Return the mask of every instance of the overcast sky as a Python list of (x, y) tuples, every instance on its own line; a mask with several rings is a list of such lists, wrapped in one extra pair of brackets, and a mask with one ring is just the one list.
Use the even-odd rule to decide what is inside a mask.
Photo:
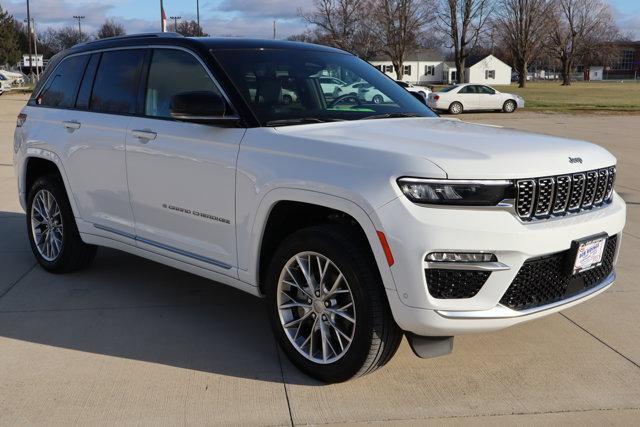
[[(277, 21), (278, 39), (304, 31), (306, 25), (298, 16), (298, 10), (311, 10), (313, 0), (200, 0), (200, 9), (201, 23), (205, 31), (214, 36), (272, 37), (273, 20)], [(84, 15), (83, 28), (92, 33), (105, 19), (111, 17), (124, 24), (128, 33), (159, 31), (160, 0), (30, 0), (32, 15), (35, 19), (39, 30), (49, 26), (78, 25), (72, 15)], [(632, 33), (633, 38), (640, 39), (640, 0), (611, 0), (616, 20), (623, 33)], [(167, 16), (180, 16), (184, 19), (195, 19), (196, 11), (196, 0), (164, 0), (164, 5)], [(26, 15), (26, 0), (0, 0), (0, 4), (18, 19), (23, 19)]]

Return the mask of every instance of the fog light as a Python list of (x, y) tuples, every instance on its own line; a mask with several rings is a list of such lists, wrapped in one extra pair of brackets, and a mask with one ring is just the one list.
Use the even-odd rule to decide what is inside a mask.
[(497, 261), (496, 255), (489, 253), (468, 253), (446, 252), (434, 252), (427, 255), (426, 260), (432, 262), (493, 262)]

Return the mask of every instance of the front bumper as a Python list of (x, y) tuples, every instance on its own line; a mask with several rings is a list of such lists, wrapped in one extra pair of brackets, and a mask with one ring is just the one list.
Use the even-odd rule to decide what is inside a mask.
[[(507, 210), (496, 208), (447, 208), (418, 206), (401, 197), (376, 211), (396, 261), (391, 270), (397, 290), (386, 289), (395, 320), (402, 329), (424, 336), (442, 336), (496, 330), (553, 313), (581, 302), (602, 292), (612, 284), (615, 277), (613, 273), (592, 289), (565, 300), (528, 310), (516, 311), (501, 305), (500, 301), (526, 260), (568, 250), (572, 241), (604, 232), (611, 236), (621, 234), (626, 218), (625, 202), (616, 193), (611, 204), (596, 210), (550, 220), (524, 223)], [(478, 293), (471, 298), (445, 299), (434, 298), (428, 291), (423, 261), (428, 253), (439, 251), (478, 252), (492, 252), (508, 269), (493, 271)]]

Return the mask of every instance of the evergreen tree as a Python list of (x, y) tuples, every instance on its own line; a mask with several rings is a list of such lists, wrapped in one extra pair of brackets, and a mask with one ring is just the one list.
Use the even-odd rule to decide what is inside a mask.
[(21, 53), (19, 43), (19, 35), (16, 31), (16, 27), (14, 18), (0, 6), (0, 64), (6, 64), (15, 65), (21, 58)]

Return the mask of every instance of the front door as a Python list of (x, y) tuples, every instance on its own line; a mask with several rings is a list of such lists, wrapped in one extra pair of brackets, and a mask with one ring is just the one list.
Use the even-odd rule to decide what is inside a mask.
[(235, 186), (236, 160), (244, 129), (219, 127), (210, 125), (184, 122), (172, 119), (170, 110), (171, 98), (176, 94), (197, 91), (221, 92), (199, 59), (190, 52), (173, 48), (156, 48), (152, 53), (146, 88), (144, 116), (132, 118), (127, 135), (126, 151), (129, 188), (138, 244), (142, 248), (207, 268), (234, 276), (237, 263), (235, 229)]
[(482, 85), (478, 85), (477, 88), (479, 105), (478, 108), (485, 110), (494, 110), (503, 108), (500, 102), (500, 97), (495, 90), (487, 86)]

